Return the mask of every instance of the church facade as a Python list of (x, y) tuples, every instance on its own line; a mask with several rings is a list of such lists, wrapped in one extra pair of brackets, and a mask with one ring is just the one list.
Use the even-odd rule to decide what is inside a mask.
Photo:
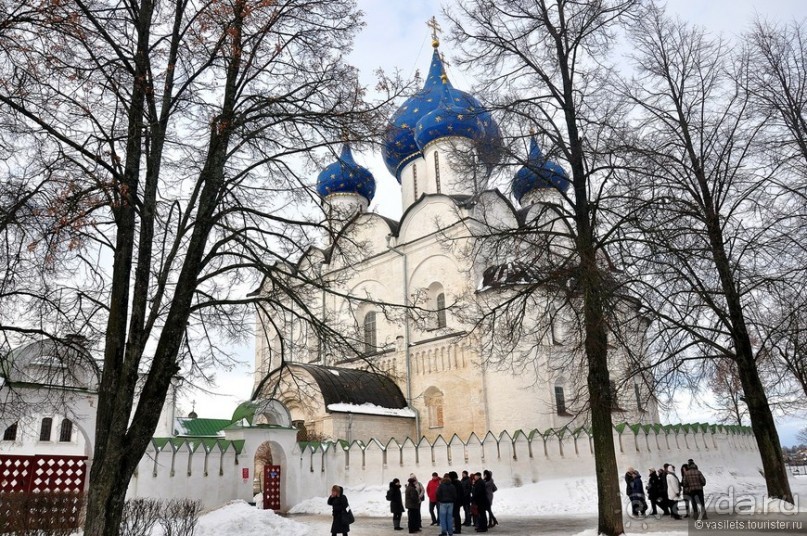
[[(255, 372), (256, 395), (283, 409), (277, 424), (293, 423), (310, 438), (354, 441), (452, 438), (520, 430), (576, 429), (586, 424), (584, 367), (574, 361), (580, 338), (569, 307), (573, 305), (535, 287), (541, 277), (533, 277), (539, 263), (523, 247), (499, 238), (542, 227), (548, 236), (562, 222), (553, 208), (564, 203), (570, 180), (561, 166), (544, 157), (534, 136), (525, 163), (512, 177), (512, 199), (486, 182), (500, 155), (503, 137), (492, 115), (471, 95), (453, 87), (447, 78), (435, 37), (432, 62), (423, 89), (408, 99), (390, 119), (383, 149), (385, 164), (401, 185), (403, 215), (397, 222), (366, 210), (376, 190), (373, 175), (356, 162), (347, 143), (337, 160), (320, 173), (316, 189), (330, 218), (331, 237), (325, 247), (312, 247), (292, 266), (300, 280), (312, 282), (309, 290), (300, 293), (304, 302), (258, 313)], [(627, 311), (630, 337), (611, 347), (614, 422), (658, 423), (658, 414), (650, 380), (630, 372), (642, 347), (646, 324)], [(545, 244), (544, 258), (565, 247), (562, 239)], [(315, 317), (323, 324), (315, 328), (305, 317)], [(269, 283), (259, 292), (275, 292)]]

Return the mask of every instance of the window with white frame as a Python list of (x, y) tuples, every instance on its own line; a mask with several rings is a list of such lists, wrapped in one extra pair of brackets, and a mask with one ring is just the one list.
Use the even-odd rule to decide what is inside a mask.
[(52, 422), (52, 418), (47, 417), (43, 419), (41, 423), (39, 441), (51, 441)]
[(18, 423), (15, 422), (5, 429), (3, 436), (3, 441), (16, 441), (17, 435)]
[(376, 312), (370, 310), (365, 316), (363, 322), (364, 342), (365, 353), (375, 353), (377, 346), (377, 333)]
[(60, 437), (59, 442), (70, 442), (72, 439), (73, 424), (71, 420), (67, 419), (64, 419), (61, 424), (60, 433)]

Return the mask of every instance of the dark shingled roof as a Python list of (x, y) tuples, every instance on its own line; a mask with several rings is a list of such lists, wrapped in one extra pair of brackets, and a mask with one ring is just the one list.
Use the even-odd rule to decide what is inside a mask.
[(295, 363), (291, 366), (300, 368), (309, 373), (317, 383), (324, 400), (325, 405), (343, 403), (359, 405), (369, 403), (385, 408), (400, 409), (407, 407), (406, 400), (398, 386), (387, 376), (360, 370)]

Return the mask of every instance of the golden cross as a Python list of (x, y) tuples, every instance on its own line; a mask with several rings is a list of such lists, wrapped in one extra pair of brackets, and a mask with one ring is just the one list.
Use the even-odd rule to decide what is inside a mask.
[(428, 27), (430, 27), (432, 31), (432, 36), (433, 40), (438, 40), (438, 33), (443, 31), (442, 30), (435, 16), (434, 16), (426, 23)]

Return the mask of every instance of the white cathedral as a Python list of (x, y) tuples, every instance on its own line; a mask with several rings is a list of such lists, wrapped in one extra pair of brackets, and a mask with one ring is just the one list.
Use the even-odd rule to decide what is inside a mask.
[[(492, 235), (533, 227), (558, 225), (551, 207), (564, 203), (570, 183), (562, 167), (544, 157), (534, 136), (525, 165), (516, 172), (511, 183), (514, 202), (497, 189), (488, 189), (486, 180), (497, 162), (503, 138), (497, 124), (476, 98), (450, 84), (434, 37), (432, 62), (423, 88), (404, 102), (389, 122), (383, 146), (384, 163), (400, 184), (403, 212), (399, 222), (367, 211), (376, 189), (373, 174), (356, 163), (346, 143), (338, 159), (318, 174), (317, 189), (332, 228), (330, 244), (310, 248), (291, 268), (304, 279), (320, 282), (303, 295), (306, 302), (259, 312), (257, 321), (255, 384), (260, 399), (269, 400), (279, 423), (293, 424), (314, 438), (352, 441), (421, 439), (482, 437), (489, 432), (575, 429), (586, 424), (583, 366), (557, 366), (570, 360), (580, 333), (560, 310), (544, 323), (541, 317), (555, 311), (551, 303), (524, 310), (523, 324), (548, 326), (543, 331), (500, 324), (505, 333), (498, 339), (485, 331), (491, 324), (478, 321), (530, 282), (530, 261), (518, 257), (517, 248), (479, 246)], [(640, 375), (630, 376), (627, 354), (639, 354), (647, 324), (632, 319), (634, 336), (611, 346), (614, 422), (658, 423), (658, 411), (649, 381)], [(353, 345), (328, 344), (326, 330), (314, 328), (300, 317), (314, 314)], [(516, 346), (503, 354), (496, 340), (509, 340)], [(259, 292), (270, 294), (276, 291), (267, 283)]]

